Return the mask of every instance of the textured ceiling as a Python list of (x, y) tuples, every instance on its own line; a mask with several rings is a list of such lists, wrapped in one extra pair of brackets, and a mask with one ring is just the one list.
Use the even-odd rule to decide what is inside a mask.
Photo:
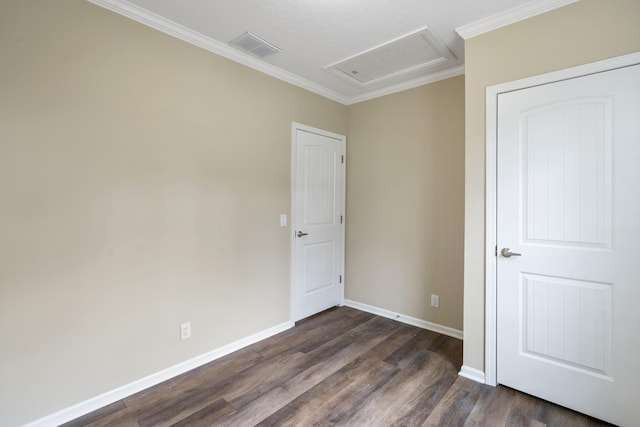
[[(210, 50), (230, 49), (228, 42), (248, 31), (278, 47), (282, 51), (259, 60), (244, 53), (224, 55), (233, 59), (344, 103), (352, 103), (463, 72), (464, 42), (455, 29), (470, 23), (536, 3), (538, 8), (545, 2), (548, 10), (570, 2), (563, 0), (384, 0), (113, 0), (88, 0), (187, 40), (193, 38)], [(455, 57), (440, 65), (379, 80), (365, 86), (354, 84), (327, 71), (325, 67), (429, 27)]]

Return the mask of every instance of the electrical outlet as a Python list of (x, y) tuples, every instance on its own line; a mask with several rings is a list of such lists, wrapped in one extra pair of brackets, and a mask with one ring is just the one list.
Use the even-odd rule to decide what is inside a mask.
[(186, 322), (181, 324), (180, 328), (181, 340), (183, 340), (187, 339), (191, 337), (191, 324), (190, 322)]
[(439, 308), (439, 296), (437, 295), (431, 295), (431, 306), (437, 308)]

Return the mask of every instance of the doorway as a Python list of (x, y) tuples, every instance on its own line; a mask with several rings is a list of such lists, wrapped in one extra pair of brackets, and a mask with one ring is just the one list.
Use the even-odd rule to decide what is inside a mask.
[(637, 196), (640, 192), (640, 133), (637, 123), (640, 110), (640, 59), (638, 54), (489, 88), (487, 98), (487, 283), (486, 380), (490, 385), (503, 384), (622, 426), (632, 424), (633, 411), (632, 392), (639, 379), (634, 364), (640, 341), (635, 325), (640, 323), (640, 316), (633, 306), (640, 297), (640, 286), (634, 281), (634, 254), (640, 253), (640, 229), (637, 223), (640, 212)]
[(294, 322), (344, 302), (344, 243), (345, 221), (344, 213), (345, 199), (345, 159), (346, 137), (341, 135), (293, 122), (292, 127), (292, 280), (291, 315)]

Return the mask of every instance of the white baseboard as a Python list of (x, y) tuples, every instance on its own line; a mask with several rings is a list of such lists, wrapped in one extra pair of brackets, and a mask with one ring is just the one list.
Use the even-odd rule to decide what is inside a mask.
[(344, 304), (349, 307), (391, 319), (414, 326), (418, 327), (459, 339), (463, 339), (463, 331), (423, 320), (402, 314), (393, 312), (385, 309), (358, 302), (346, 299), (345, 299)]
[(486, 383), (485, 378), (485, 374), (484, 372), (468, 366), (463, 365), (459, 373), (459, 376), (484, 384)]
[(294, 322), (288, 321), (257, 333), (193, 358), (120, 387), (42, 418), (29, 423), (22, 427), (43, 427), (58, 426), (79, 417), (165, 381), (227, 355), (238, 350), (282, 332), (294, 326)]

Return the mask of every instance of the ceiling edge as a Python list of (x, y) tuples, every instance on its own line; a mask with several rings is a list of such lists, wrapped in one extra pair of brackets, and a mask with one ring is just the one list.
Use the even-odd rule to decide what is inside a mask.
[(454, 30), (465, 40), (485, 33), (535, 16), (579, 1), (580, 0), (534, 0), (519, 6), (505, 11), (461, 26)]
[(85, 0), (91, 3), (128, 18), (181, 40), (273, 77), (344, 105), (349, 105), (406, 90), (459, 75), (464, 74), (464, 64), (382, 89), (350, 97), (342, 95), (321, 85), (317, 84), (285, 70), (241, 52), (227, 45), (136, 5), (126, 0)]
[(455, 67), (453, 67), (421, 77), (385, 88), (360, 95), (354, 96), (347, 98), (346, 106), (388, 95), (428, 84), (464, 74), (465, 70), (464, 63)]
[(345, 105), (347, 104), (348, 98), (329, 89), (280, 68), (238, 51), (225, 44), (192, 30), (177, 23), (131, 3), (125, 0), (87, 0), (87, 1), (167, 34), (226, 58), (291, 84)]

